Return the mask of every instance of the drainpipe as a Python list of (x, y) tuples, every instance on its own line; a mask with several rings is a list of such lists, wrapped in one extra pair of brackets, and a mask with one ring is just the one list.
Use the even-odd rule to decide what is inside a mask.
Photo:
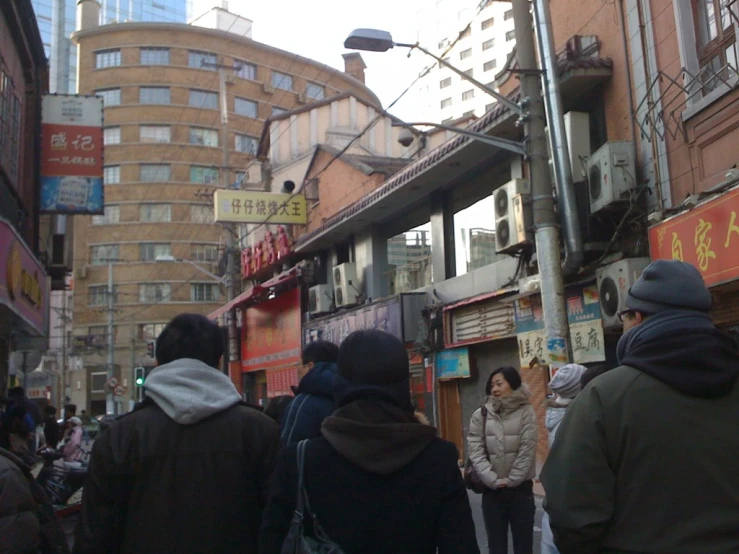
[[(624, 0), (619, 0), (619, 14), (622, 38), (622, 43), (624, 55), (625, 71), (627, 82), (627, 86), (630, 120), (630, 129), (632, 144), (632, 157), (635, 163), (635, 167), (638, 168), (637, 144), (636, 126), (635, 122), (636, 118), (632, 75), (628, 46), (628, 42), (624, 12)], [(635, 171), (638, 173), (638, 169)]]
[(555, 171), (555, 178), (559, 208), (565, 244), (565, 257), (562, 267), (563, 276), (573, 275), (579, 271), (583, 262), (584, 252), (576, 200), (574, 191), (569, 151), (565, 129), (563, 109), (560, 96), (551, 18), (548, 0), (533, 0), (533, 8), (539, 58), (543, 68), (542, 81), (552, 155)]

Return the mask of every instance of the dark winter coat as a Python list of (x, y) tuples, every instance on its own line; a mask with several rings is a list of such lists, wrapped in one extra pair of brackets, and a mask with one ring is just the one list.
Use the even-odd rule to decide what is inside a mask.
[[(372, 554), (396, 552), (406, 554), (437, 554), (461, 554), (479, 554), (467, 493), (458, 466), (458, 453), (454, 445), (436, 437), (436, 429), (409, 419), (406, 423), (373, 424), (370, 417), (361, 422), (343, 417), (342, 413), (356, 408), (372, 414), (371, 404), (359, 402), (341, 408), (323, 424), (323, 436), (309, 441), (306, 451), (305, 472), (306, 488), (312, 508), (330, 539), (340, 545), (345, 554)], [(260, 543), (260, 554), (279, 554), (294, 512), (297, 488), (296, 445), (285, 448), (275, 473), (265, 514)]]
[(57, 446), (61, 438), (61, 428), (54, 415), (47, 417), (44, 423), (44, 435), (46, 443), (49, 448), (56, 449)]
[(332, 363), (319, 362), (301, 379), (297, 391), (297, 395), (287, 409), (281, 427), (281, 435), (284, 445), (296, 444), (302, 440), (316, 437), (320, 435), (321, 425), (325, 418), (331, 415), (336, 407), (333, 390), (333, 381), (337, 371), (336, 364)]
[(37, 552), (40, 546), (40, 523), (36, 513), (38, 507), (31, 490), (28, 482), (21, 469), (22, 461), (7, 450), (0, 449), (0, 554), (20, 554)]
[(557, 546), (562, 554), (588, 554), (607, 552), (692, 554), (697, 553), (727, 554), (739, 552), (739, 472), (736, 461), (739, 450), (739, 355), (732, 341), (714, 328), (707, 314), (659, 313), (624, 334), (619, 344), (621, 366), (595, 379), (580, 393), (567, 410), (540, 478), (546, 491), (546, 506)]
[(262, 413), (241, 404), (239, 395), (228, 378), (217, 370), (195, 360), (185, 359), (158, 367), (147, 377), (145, 402), (139, 409), (116, 420), (95, 440), (88, 477), (84, 485), (82, 518), (77, 530), (75, 552), (136, 554), (189, 553), (249, 554), (257, 552), (259, 530), (269, 482), (280, 447), (278, 425)]

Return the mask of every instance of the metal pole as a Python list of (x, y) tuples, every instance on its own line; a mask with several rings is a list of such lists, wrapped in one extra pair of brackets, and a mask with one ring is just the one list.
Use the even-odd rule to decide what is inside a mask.
[[(114, 339), (113, 324), (114, 304), (113, 281), (113, 267), (112, 260), (108, 260), (108, 267), (107, 308), (108, 312), (107, 335), (108, 340), (107, 359), (107, 381), (114, 377)], [(106, 414), (117, 414), (117, 411), (114, 399), (114, 391), (106, 384), (108, 390), (106, 400)]]
[(28, 390), (27, 367), (26, 368), (27, 360), (27, 351), (22, 351), (22, 356), (23, 380), (23, 387), (26, 395), (28, 394)]
[(516, 53), (520, 74), (520, 86), (523, 102), (528, 107), (528, 115), (525, 119), (525, 132), (529, 141), (528, 177), (532, 187), (532, 204), (537, 257), (541, 282), (541, 293), (547, 340), (547, 352), (550, 363), (558, 365), (569, 360), (569, 330), (565, 303), (563, 279), (560, 262), (559, 232), (554, 207), (553, 190), (548, 162), (545, 112), (540, 85), (540, 80), (536, 60), (532, 19), (528, 0), (514, 0), (512, 5), (516, 40)]
[(136, 366), (136, 340), (134, 318), (135, 317), (131, 316), (130, 326), (131, 346), (131, 379), (131, 385), (134, 391), (136, 391), (134, 401), (138, 401), (138, 388), (141, 388), (136, 386), (134, 380), (134, 375), (133, 373)]
[[(226, 66), (219, 66), (219, 91), (220, 97), (222, 146), (223, 156), (221, 172), (221, 186), (226, 189), (230, 187), (229, 150), (228, 115)], [(237, 265), (234, 258), (235, 248), (234, 234), (235, 230), (233, 225), (228, 224), (224, 226), (226, 234), (226, 253), (227, 259), (226, 278), (227, 302), (231, 302), (236, 296)], [(228, 359), (230, 363), (238, 360), (239, 339), (234, 308), (227, 312), (226, 316), (228, 335)]]
[(67, 326), (67, 316), (68, 318), (67, 309), (68, 303), (66, 283), (63, 296), (62, 323), (62, 349), (62, 358), (61, 362), (62, 370), (62, 383), (61, 404), (66, 405), (67, 387), (67, 354), (66, 350)]

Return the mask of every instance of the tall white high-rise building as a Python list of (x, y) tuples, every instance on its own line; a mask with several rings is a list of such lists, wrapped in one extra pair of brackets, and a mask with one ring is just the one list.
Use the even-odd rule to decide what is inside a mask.
[[(469, 74), (482, 83), (492, 85), (496, 76), (502, 69), (515, 44), (514, 27), (510, 2), (489, 1), (480, 11), (480, 0), (437, 0), (429, 3), (418, 13), (417, 41), (423, 46), (438, 55), (443, 54), (470, 22), (470, 27), (444, 58), (451, 64)], [(482, 116), (496, 100), (449, 69), (438, 66), (420, 81), (417, 95), (424, 120), (435, 122), (447, 122), (466, 116)]]

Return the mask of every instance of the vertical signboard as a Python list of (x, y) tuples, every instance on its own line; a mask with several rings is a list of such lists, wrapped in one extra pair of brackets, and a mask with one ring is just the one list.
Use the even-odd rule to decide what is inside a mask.
[(46, 213), (67, 214), (102, 214), (104, 209), (103, 188), (103, 100), (95, 96), (59, 95), (47, 95), (43, 98), (42, 112), (41, 211)]

